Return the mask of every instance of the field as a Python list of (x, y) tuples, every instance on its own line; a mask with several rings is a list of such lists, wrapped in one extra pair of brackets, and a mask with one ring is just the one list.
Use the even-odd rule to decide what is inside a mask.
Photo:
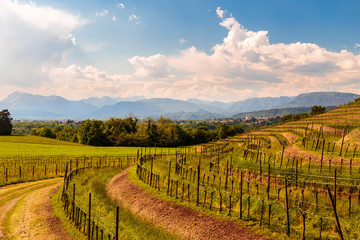
[[(94, 147), (31, 136), (0, 137), (0, 184), (0, 207), (3, 212), (0, 219), (0, 233), (6, 238), (17, 239), (25, 236), (31, 239), (45, 239), (50, 229), (54, 228), (54, 234), (64, 239), (183, 239), (274, 239), (358, 239), (360, 235), (360, 104), (350, 104), (331, 111), (295, 122), (258, 129), (217, 142), (189, 147), (173, 148)], [(32, 206), (39, 208), (39, 214), (26, 213), (26, 209)], [(54, 215), (45, 215), (45, 209), (50, 207)], [(41, 230), (35, 222), (47, 226)], [(26, 228), (25, 233), (18, 228)], [(49, 196), (54, 196), (50, 203)]]
[(118, 156), (135, 155), (139, 148), (135, 147), (95, 147), (68, 142), (35, 136), (27, 135), (25, 136), (0, 136), (0, 149), (2, 158), (7, 157), (32, 157), (36, 156), (51, 157), (73, 157), (86, 156), (90, 157), (107, 156)]

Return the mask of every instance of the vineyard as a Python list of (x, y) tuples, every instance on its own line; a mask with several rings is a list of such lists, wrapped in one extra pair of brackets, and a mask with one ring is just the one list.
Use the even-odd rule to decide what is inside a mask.
[(214, 214), (221, 215), (235, 221), (239, 219), (256, 223), (260, 229), (266, 228), (274, 232), (294, 238), (359, 239), (360, 181), (359, 151), (357, 152), (360, 142), (359, 126), (360, 106), (352, 104), (338, 108), (327, 113), (298, 121), (259, 130), (229, 138), (221, 143), (205, 145), (192, 152), (178, 152), (175, 156), (162, 158), (151, 156), (144, 157), (137, 166), (136, 174), (145, 184), (173, 198), (178, 204), (189, 203), (196, 209), (206, 209)]
[[(42, 191), (47, 194), (52, 189), (58, 189), (52, 201), (53, 211), (68, 235), (68, 239), (170, 239), (187, 238), (232, 239), (236, 238), (263, 239), (271, 238), (290, 239), (358, 239), (360, 235), (360, 186), (360, 104), (352, 103), (322, 114), (296, 121), (258, 129), (213, 143), (177, 148), (158, 148), (154, 147), (124, 148), (109, 147), (107, 155), (105, 147), (93, 147), (30, 136), (15, 136), (0, 143), (35, 149), (32, 154), (23, 149), (23, 154), (11, 154), (10, 149), (0, 161), (0, 199), (24, 197), (33, 190)], [(17, 232), (11, 229), (20, 210), (14, 210), (2, 216), (3, 236), (13, 236)], [(45, 147), (58, 147), (65, 151), (61, 154), (41, 154), (41, 149)], [(150, 205), (154, 203), (163, 207), (163, 214)], [(180, 214), (186, 213), (189, 219), (176, 218), (175, 213)], [(24, 195), (14, 195), (17, 190), (24, 191)]]

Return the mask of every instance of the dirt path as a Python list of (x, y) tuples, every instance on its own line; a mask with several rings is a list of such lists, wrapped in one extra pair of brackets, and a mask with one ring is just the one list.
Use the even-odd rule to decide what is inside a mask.
[(126, 207), (133, 213), (153, 223), (162, 227), (167, 231), (175, 234), (185, 239), (205, 239), (209, 240), (230, 239), (271, 239), (263, 236), (258, 235), (235, 223), (230, 221), (222, 220), (218, 218), (203, 214), (184, 206), (176, 205), (175, 204), (158, 198), (146, 192), (146, 191), (129, 180), (128, 175), (129, 168), (113, 178), (107, 185), (107, 192), (113, 199)]
[[(19, 191), (10, 191), (12, 188), (8, 186), (4, 188), (9, 189), (9, 194), (5, 195), (3, 200), (0, 204), (0, 209), (1, 213), (0, 218), (0, 239), (47, 239), (71, 239), (66, 233), (61, 224), (60, 220), (54, 216), (50, 200), (51, 198), (59, 188), (61, 184), (60, 179), (39, 181), (39, 184), (29, 183), (22, 184), (22, 186), (14, 185), (14, 189), (19, 188)], [(5, 223), (6, 229), (5, 236), (3, 229)], [(8, 201), (4, 200), (11, 199)]]

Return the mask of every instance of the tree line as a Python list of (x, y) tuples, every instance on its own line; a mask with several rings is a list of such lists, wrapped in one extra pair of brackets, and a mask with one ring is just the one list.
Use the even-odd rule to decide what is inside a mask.
[(315, 105), (313, 106), (312, 106), (309, 114), (305, 112), (304, 113), (294, 114), (289, 114), (282, 117), (281, 116), (280, 123), (283, 123), (291, 121), (296, 121), (313, 116), (324, 113), (326, 112), (326, 108), (320, 105)]
[(106, 121), (88, 119), (82, 122), (79, 126), (73, 124), (67, 125), (59, 125), (54, 128), (46, 127), (36, 130), (35, 129), (30, 133), (33, 135), (57, 139), (59, 140), (75, 142), (88, 145), (99, 146), (145, 146), (172, 147), (205, 143), (218, 140), (244, 132), (242, 127), (235, 125), (231, 126), (224, 123), (217, 125), (215, 129), (211, 130), (204, 126), (200, 126), (196, 128), (185, 128), (178, 124), (167, 118), (161, 117), (157, 120), (149, 118), (145, 121), (139, 121), (135, 116), (130, 116), (126, 118), (111, 118)]

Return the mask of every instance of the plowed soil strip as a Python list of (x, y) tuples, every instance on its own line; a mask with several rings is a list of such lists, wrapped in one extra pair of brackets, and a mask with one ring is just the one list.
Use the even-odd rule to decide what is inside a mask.
[[(289, 158), (296, 157), (300, 157), (304, 159), (305, 161), (303, 162), (307, 162), (309, 159), (310, 156), (311, 158), (311, 163), (314, 164), (314, 163), (319, 164), (321, 161), (321, 152), (319, 153), (308, 152), (304, 150), (300, 149), (294, 144), (286, 148), (285, 149), (285, 157)], [(324, 153), (323, 159), (323, 163), (324, 165), (328, 165), (329, 161), (329, 159), (331, 159), (331, 163), (339, 165), (341, 163), (341, 159), (343, 159), (343, 163), (345, 167), (350, 165), (350, 159), (347, 158), (337, 157), (334, 156), (332, 157), (326, 156)], [(353, 161), (352, 164), (355, 165), (359, 165), (360, 163), (356, 161)]]
[(128, 177), (129, 167), (128, 169), (117, 175), (108, 183), (107, 188), (108, 193), (113, 199), (129, 209), (133, 213), (153, 223), (162, 227), (167, 231), (175, 234), (185, 239), (212, 239), (216, 240), (223, 239), (270, 239), (270, 238), (256, 234), (248, 230), (233, 222), (224, 220), (201, 213), (184, 206), (176, 205), (175, 204), (158, 198), (148, 193), (143, 189), (132, 182)]
[(13, 194), (9, 194), (10, 201), (8, 201), (0, 206), (2, 212), (0, 220), (1, 228), (6, 218), (7, 227), (6, 236), (4, 236), (3, 231), (0, 231), (0, 239), (46, 239), (71, 239), (66, 233), (61, 224), (60, 220), (53, 216), (53, 211), (51, 205), (50, 199), (60, 186), (60, 180), (48, 180), (44, 181), (39, 181), (39, 184), (26, 189), (18, 196), (11, 198)]

